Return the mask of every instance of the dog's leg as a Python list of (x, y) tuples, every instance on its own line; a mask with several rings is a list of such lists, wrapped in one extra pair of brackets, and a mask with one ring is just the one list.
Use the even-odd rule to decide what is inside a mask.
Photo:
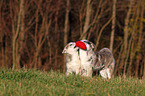
[(111, 73), (109, 68), (106, 69), (106, 70), (108, 77), (108, 79), (111, 79)]
[(100, 74), (103, 78), (107, 79), (108, 75), (107, 77), (106, 69), (102, 69), (100, 72)]
[(81, 75), (81, 69), (79, 67), (76, 71), (76, 75), (77, 74)]
[(87, 70), (85, 69), (81, 69), (81, 75), (83, 76), (87, 76)]
[(72, 74), (72, 71), (67, 69), (66, 74), (67, 77), (69, 75)]
[(110, 66), (109, 68), (110, 70), (111, 77), (114, 78), (114, 72), (115, 62), (113, 62)]
[(92, 67), (91, 66), (90, 68), (88, 68), (87, 72), (87, 76), (92, 77), (93, 71)]

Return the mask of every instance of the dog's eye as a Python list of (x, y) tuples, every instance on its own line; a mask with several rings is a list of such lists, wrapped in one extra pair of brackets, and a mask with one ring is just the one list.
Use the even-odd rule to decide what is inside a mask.
[(71, 47), (73, 44), (70, 44)]
[(73, 47), (76, 48), (76, 46)]
[(69, 46), (66, 46), (66, 48), (67, 50)]

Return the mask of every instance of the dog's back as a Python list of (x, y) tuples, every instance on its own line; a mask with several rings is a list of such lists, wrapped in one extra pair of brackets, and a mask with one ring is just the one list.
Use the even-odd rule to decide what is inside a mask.
[(94, 67), (94, 71), (95, 70), (99, 69), (97, 70), (106, 69), (108, 68), (109, 69), (110, 73), (112, 76), (113, 77), (114, 77), (113, 74), (114, 76), (113, 72), (114, 74), (115, 61), (114, 57), (111, 51), (109, 50), (111, 49), (106, 48), (101, 49), (99, 52), (96, 53), (97, 59), (97, 61)]

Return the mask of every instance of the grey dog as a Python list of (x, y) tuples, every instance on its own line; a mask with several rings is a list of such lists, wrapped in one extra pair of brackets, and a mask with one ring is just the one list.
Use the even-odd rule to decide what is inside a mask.
[(115, 60), (113, 55), (110, 49), (106, 48), (102, 48), (99, 52), (96, 53), (97, 59), (97, 61), (94, 66), (94, 70), (99, 70), (100, 71), (100, 75), (104, 78), (112, 79), (110, 78), (113, 77), (114, 79), (114, 74)]

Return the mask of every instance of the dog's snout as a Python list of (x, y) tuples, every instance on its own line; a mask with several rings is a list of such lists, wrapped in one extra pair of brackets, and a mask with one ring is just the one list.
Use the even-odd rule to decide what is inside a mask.
[(62, 54), (66, 53), (66, 50), (64, 50), (63, 49)]

